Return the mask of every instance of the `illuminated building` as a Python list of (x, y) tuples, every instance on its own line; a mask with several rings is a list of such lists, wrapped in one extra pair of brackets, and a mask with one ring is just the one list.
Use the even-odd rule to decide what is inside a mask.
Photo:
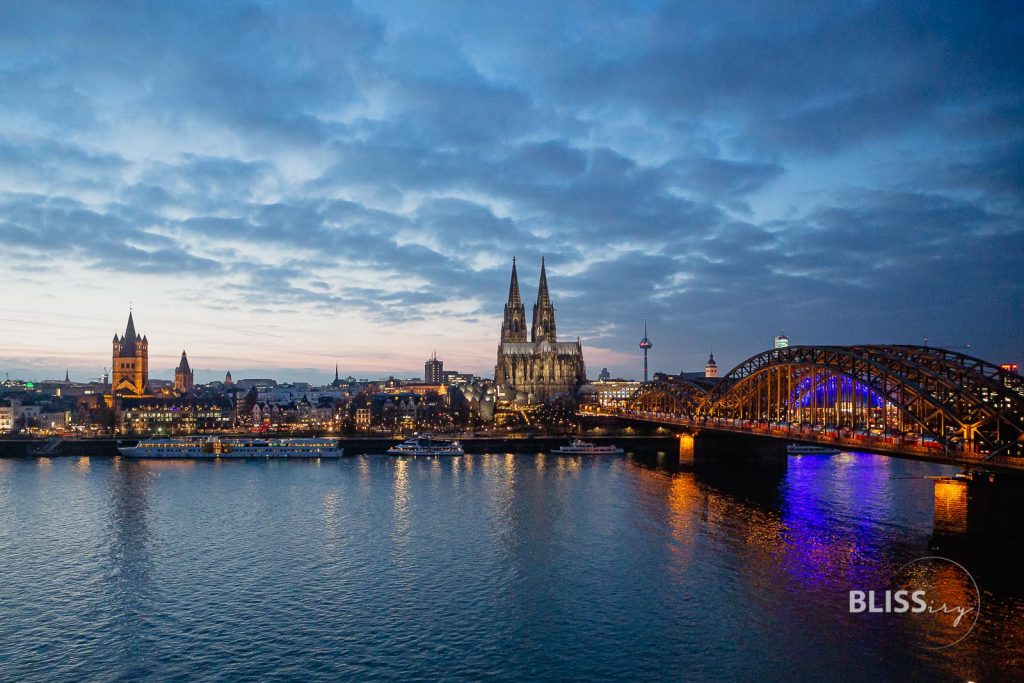
[(610, 408), (624, 407), (627, 402), (641, 386), (641, 382), (625, 380), (599, 380), (588, 385), (586, 394), (593, 397), (597, 404), (603, 407)]
[(711, 353), (705, 367), (704, 378), (718, 378), (718, 369), (716, 361), (714, 360), (713, 353)]
[(782, 333), (774, 338), (774, 348), (778, 349), (785, 348), (789, 347), (789, 338), (785, 334), (783, 330)]
[(429, 359), (425, 362), (424, 371), (424, 383), (430, 385), (439, 385), (444, 383), (443, 365), (443, 361), (438, 360), (436, 356), (436, 350)]
[(224, 385), (227, 387), (232, 387), (233, 385), (233, 381), (232, 376), (230, 371), (227, 371), (225, 376)]
[(527, 340), (524, 306), (520, 294), (515, 259), (513, 260), (508, 299), (505, 309), (495, 371), (495, 384), (503, 388), (505, 394), (530, 402), (543, 401), (556, 395), (574, 393), (586, 380), (585, 366), (580, 342), (557, 342), (555, 311), (549, 295), (544, 261), (542, 261), (537, 301), (534, 306), (531, 339)]
[(176, 392), (183, 394), (191, 390), (194, 384), (194, 377), (193, 372), (190, 368), (186, 353), (183, 349), (179, 365), (175, 370), (174, 387)]
[(125, 397), (120, 400), (117, 416), (118, 432), (128, 434), (189, 434), (212, 431), (229, 430), (233, 427), (235, 410), (229, 399), (223, 398), (183, 398)]
[(136, 332), (131, 311), (130, 313), (124, 336), (119, 339), (115, 332), (112, 342), (112, 395), (121, 396), (143, 396), (147, 394), (148, 376), (148, 339)]
[(15, 419), (15, 408), (11, 405), (0, 405), (0, 434), (7, 433), (13, 430), (13, 426)]
[(1014, 374), (1018, 374), (1019, 369), (1018, 364), (1014, 363), (1005, 363), (1000, 365), (1000, 370)]

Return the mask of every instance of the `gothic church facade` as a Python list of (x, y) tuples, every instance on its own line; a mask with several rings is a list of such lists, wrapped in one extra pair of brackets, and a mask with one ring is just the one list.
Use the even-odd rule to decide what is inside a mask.
[(495, 384), (513, 395), (518, 394), (530, 402), (541, 401), (563, 394), (572, 394), (587, 381), (581, 342), (557, 342), (555, 311), (549, 295), (544, 260), (542, 262), (537, 300), (533, 308), (532, 324), (528, 341), (524, 306), (520, 293), (515, 260), (514, 258), (508, 298), (505, 308), (495, 371)]

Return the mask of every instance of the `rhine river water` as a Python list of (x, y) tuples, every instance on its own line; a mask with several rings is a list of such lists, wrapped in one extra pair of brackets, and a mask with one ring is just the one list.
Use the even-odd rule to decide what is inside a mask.
[(982, 680), (1020, 676), (1024, 670), (1024, 607), (1019, 560), (983, 566), (966, 561), (982, 590), (982, 616), (969, 638), (947, 650), (929, 651), (904, 621), (848, 612), (848, 590), (883, 586), (899, 565), (928, 553), (933, 507), (931, 475), (951, 473), (951, 468), (864, 454), (791, 458), (786, 471), (755, 476), (739, 471), (666, 473), (622, 459), (499, 454), (446, 459), (358, 456), (335, 461), (128, 462), (109, 458), (0, 459), (0, 680), (361, 680), (374, 679), (811, 680)]

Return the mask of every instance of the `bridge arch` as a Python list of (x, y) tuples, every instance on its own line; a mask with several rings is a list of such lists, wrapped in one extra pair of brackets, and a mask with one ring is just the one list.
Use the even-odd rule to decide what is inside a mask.
[(627, 403), (627, 410), (635, 412), (642, 412), (665, 413), (693, 418), (698, 416), (707, 400), (707, 389), (690, 382), (682, 381), (655, 381), (646, 383), (637, 389)]
[(1024, 457), (1024, 380), (981, 359), (938, 348), (903, 345), (862, 345), (858, 346), (795, 346), (765, 351), (743, 361), (708, 390), (683, 380), (648, 383), (639, 389), (630, 403), (631, 410), (665, 412), (706, 424), (711, 421), (779, 427), (840, 432), (849, 439), (857, 435), (900, 440), (910, 433), (920, 437), (922, 443), (943, 452), (964, 450), (983, 454)]

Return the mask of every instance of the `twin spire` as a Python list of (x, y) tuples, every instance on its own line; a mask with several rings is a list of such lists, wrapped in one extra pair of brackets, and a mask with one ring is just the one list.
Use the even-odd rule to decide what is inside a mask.
[[(505, 308), (501, 334), (501, 342), (527, 342), (525, 308), (520, 294), (515, 256), (513, 262), (508, 299)], [(556, 342), (555, 313), (548, 290), (544, 259), (542, 256), (542, 262), (537, 300), (534, 306), (530, 341), (534, 342), (547, 341)]]
[(556, 342), (555, 312), (549, 296), (544, 259), (542, 256), (542, 262), (537, 301), (533, 308), (532, 342), (547, 341)]

